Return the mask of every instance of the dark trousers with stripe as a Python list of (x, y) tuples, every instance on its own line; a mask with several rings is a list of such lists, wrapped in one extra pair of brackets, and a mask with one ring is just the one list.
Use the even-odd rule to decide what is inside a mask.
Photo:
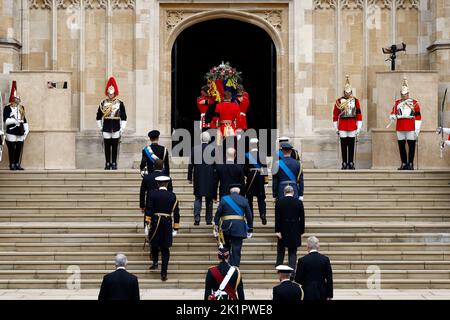
[(228, 248), (230, 251), (230, 257), (229, 262), (231, 266), (234, 266), (239, 267), (240, 265), (241, 255), (241, 251), (243, 242), (243, 238), (233, 237), (226, 235), (224, 235), (224, 241), (225, 239), (224, 247)]

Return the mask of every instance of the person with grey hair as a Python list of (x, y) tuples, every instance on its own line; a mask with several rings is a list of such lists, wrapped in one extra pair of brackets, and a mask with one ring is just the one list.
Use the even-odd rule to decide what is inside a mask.
[(116, 271), (115, 271), (104, 276), (100, 291), (99, 293), (98, 300), (102, 301), (117, 300), (140, 300), (139, 286), (138, 279), (136, 276), (128, 272), (126, 269), (128, 262), (127, 258), (124, 254), (120, 253), (116, 255), (115, 260)]
[(297, 271), (296, 270), (295, 282), (299, 283), (303, 288), (305, 295), (305, 300), (331, 300), (333, 297), (333, 284), (332, 269), (330, 260), (327, 256), (323, 255), (318, 252), (320, 246), (318, 238), (314, 236), (310, 236), (307, 241), (307, 246), (308, 254), (298, 260)]
[(209, 145), (211, 138), (209, 133), (207, 131), (200, 133), (201, 145), (194, 146), (191, 151), (190, 162), (188, 168), (188, 176), (187, 178), (190, 184), (193, 184), (193, 193), (195, 197), (194, 206), (194, 225), (198, 226), (200, 223), (203, 196), (205, 199), (205, 208), (206, 206), (205, 219), (207, 225), (212, 225), (213, 211), (213, 199), (217, 198), (217, 191), (216, 184), (217, 176), (216, 167), (214, 162), (215, 154), (214, 148), (209, 148)]
[(277, 251), (276, 266), (284, 264), (285, 249), (288, 248), (288, 266), (295, 270), (297, 257), (297, 249), (301, 244), (301, 237), (304, 232), (305, 226), (305, 216), (303, 202), (294, 196), (294, 189), (291, 185), (287, 185), (284, 189), (284, 196), (275, 202), (275, 232), (278, 239), (277, 244)]

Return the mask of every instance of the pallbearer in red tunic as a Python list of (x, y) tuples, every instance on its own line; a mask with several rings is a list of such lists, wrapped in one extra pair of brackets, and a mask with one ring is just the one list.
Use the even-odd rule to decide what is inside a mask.
[[(420, 107), (417, 101), (409, 97), (409, 90), (407, 80), (408, 79), (404, 78), (401, 90), (401, 99), (396, 101), (390, 116), (391, 121), (397, 121), (396, 126), (397, 135), (401, 161), (402, 163), (398, 170), (414, 170), (414, 161), (416, 142), (420, 133), (421, 123), (421, 119)], [(409, 150), (409, 154), (407, 154), (406, 148), (406, 144), (408, 144)]]
[(219, 122), (220, 126), (219, 131), (220, 138), (223, 137), (236, 136), (236, 130), (239, 129), (240, 119), (240, 110), (239, 105), (231, 101), (232, 95), (230, 91), (225, 91), (224, 96), (224, 102), (217, 104), (216, 109), (216, 113), (219, 118)]
[(238, 85), (238, 94), (237, 98), (239, 102), (240, 112), (240, 122), (238, 125), (240, 129), (244, 130), (244, 131), (248, 129), (247, 124), (247, 111), (249, 107), (250, 102), (248, 93), (245, 91), (242, 85)]
[(201, 96), (197, 98), (197, 106), (200, 113), (200, 126), (202, 130), (203, 131), (204, 131), (210, 128), (217, 128), (217, 119), (215, 116), (210, 123), (206, 123), (205, 116), (209, 106), (213, 103), (213, 99), (208, 95), (208, 88), (207, 86), (203, 86), (201, 90)]
[(344, 96), (336, 100), (333, 111), (333, 121), (334, 127), (340, 139), (342, 156), (342, 170), (348, 169), (353, 170), (355, 169), (354, 160), (355, 144), (357, 137), (360, 133), (362, 126), (362, 117), (359, 99), (353, 97), (353, 92), (349, 80), (348, 74), (346, 77), (346, 82), (344, 90)]

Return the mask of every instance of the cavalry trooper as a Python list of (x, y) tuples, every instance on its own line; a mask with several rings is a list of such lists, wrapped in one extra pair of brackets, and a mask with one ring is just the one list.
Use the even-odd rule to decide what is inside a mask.
[(167, 273), (170, 255), (170, 248), (173, 242), (173, 235), (175, 237), (179, 228), (180, 216), (178, 202), (175, 194), (168, 190), (168, 186), (170, 178), (166, 176), (160, 176), (155, 178), (160, 189), (152, 191), (147, 197), (145, 213), (146, 217), (146, 221), (150, 224), (149, 235), (150, 252), (152, 260), (152, 264), (149, 270), (156, 270), (158, 267), (158, 259), (159, 251), (161, 251), (162, 262), (161, 271), (161, 281), (167, 281)]
[(168, 151), (165, 147), (159, 144), (159, 140), (160, 132), (157, 130), (151, 130), (148, 134), (151, 144), (143, 148), (141, 161), (140, 166), (141, 176), (143, 176), (148, 173), (148, 174), (154, 171), (154, 164), (157, 159), (161, 159), (163, 162), (163, 174), (169, 176), (170, 174), (169, 158)]
[(98, 127), (102, 132), (104, 142), (105, 160), (106, 158), (105, 170), (117, 170), (117, 161), (120, 139), (122, 136), (127, 123), (127, 117), (125, 107), (123, 102), (117, 98), (119, 94), (118, 86), (114, 77), (111, 77), (107, 83), (105, 91), (107, 98), (102, 101), (99, 106), (96, 118)]
[(2, 121), (6, 124), (6, 144), (8, 148), (9, 158), (9, 167), (11, 171), (20, 170), (24, 170), (21, 166), (21, 162), (23, 150), (24, 142), (29, 132), (29, 126), (25, 114), (25, 110), (24, 106), (20, 104), (21, 100), (17, 92), (17, 86), (16, 81), (13, 80), (10, 95), (9, 104), (5, 106), (3, 113), (3, 117)]
[(353, 171), (355, 168), (354, 160), (355, 150), (355, 145), (357, 142), (357, 137), (360, 133), (362, 128), (362, 116), (359, 99), (353, 96), (353, 90), (349, 80), (348, 74), (346, 77), (346, 83), (344, 89), (344, 95), (336, 100), (333, 110), (333, 124), (340, 141), (342, 156), (342, 170), (348, 169)]
[(445, 146), (450, 147), (450, 128), (439, 127), (436, 129), (436, 133), (439, 134), (444, 134), (448, 135), (448, 136), (447, 140), (444, 140), (440, 142), (440, 147), (442, 151), (445, 147)]
[[(409, 90), (407, 80), (408, 79), (404, 78), (401, 90), (401, 99), (396, 101), (390, 116), (391, 122), (396, 121), (396, 127), (397, 137), (401, 161), (401, 166), (397, 169), (402, 170), (414, 170), (414, 162), (416, 143), (418, 139), (421, 127), (421, 115), (419, 103), (416, 100), (409, 97)], [(406, 148), (406, 144), (408, 144), (409, 150), (409, 154), (407, 154)]]
[(263, 225), (267, 225), (266, 213), (265, 190), (268, 184), (268, 180), (266, 160), (266, 156), (261, 153), (258, 149), (258, 139), (253, 137), (250, 141), (250, 150), (245, 155), (245, 164), (244, 169), (246, 177), (246, 196), (249, 202), (250, 208), (253, 214), (253, 197), (257, 198), (259, 213)]
[[(290, 143), (290, 141), (289, 137), (283, 136), (278, 139), (280, 147), (279, 150), (278, 154), (279, 158), (283, 158), (283, 154), (281, 148), (281, 144), (286, 143)], [(291, 157), (296, 160), (299, 161), (301, 161), (299, 153), (295, 148), (292, 148), (291, 153)]]
[(302, 287), (297, 283), (291, 280), (292, 275), (295, 270), (289, 266), (283, 265), (278, 265), (276, 268), (278, 275), (280, 283), (273, 288), (273, 300), (286, 301), (299, 301), (304, 299), (304, 293)]
[(215, 215), (214, 222), (215, 225), (213, 233), (215, 238), (218, 239), (219, 243), (231, 251), (230, 265), (239, 267), (241, 258), (241, 252), (243, 241), (244, 239), (252, 237), (253, 227), (253, 216), (246, 198), (240, 195), (239, 196), (241, 184), (232, 184), (229, 186), (230, 194), (223, 196), (220, 202)]
[(294, 190), (294, 197), (298, 198), (299, 200), (303, 201), (304, 182), (303, 177), (303, 171), (300, 162), (292, 158), (292, 151), (293, 147), (288, 143), (282, 143), (281, 146), (283, 157), (274, 163), (273, 169), (272, 188), (273, 197), (278, 199), (284, 196), (284, 189), (287, 185), (291, 185)]

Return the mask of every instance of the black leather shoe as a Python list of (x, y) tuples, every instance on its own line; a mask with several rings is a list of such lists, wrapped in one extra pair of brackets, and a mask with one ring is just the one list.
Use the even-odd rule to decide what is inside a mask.
[(10, 170), (12, 171), (16, 171), (17, 169), (15, 164), (10, 164)]
[(407, 170), (408, 167), (406, 163), (402, 163), (400, 167), (399, 166), (398, 170)]
[(200, 222), (199, 221), (195, 221), (194, 224), (194, 226), (199, 226), (200, 224)]
[(408, 169), (406, 170), (414, 170), (414, 164), (413, 163), (409, 163), (408, 165)]
[(157, 270), (158, 268), (158, 264), (156, 263), (157, 264), (153, 263), (150, 267), (149, 269), (152, 270)]
[(355, 167), (353, 162), (350, 162), (348, 165), (348, 169), (351, 170), (355, 170)]
[(167, 275), (161, 275), (161, 281), (165, 282), (166, 280), (167, 282)]
[(20, 164), (16, 164), (15, 167), (16, 165), (16, 170), (22, 171), (25, 169), (21, 167)]
[(105, 166), (104, 170), (110, 170), (111, 168), (111, 164), (110, 163), (106, 163)]
[(267, 225), (267, 220), (265, 217), (261, 219), (262, 223), (262, 225)]
[(207, 222), (206, 225), (212, 225), (212, 222)]
[(111, 170), (117, 170), (117, 163), (112, 163), (111, 168)]
[(341, 170), (344, 170), (348, 168), (348, 164), (344, 162), (342, 164)]

